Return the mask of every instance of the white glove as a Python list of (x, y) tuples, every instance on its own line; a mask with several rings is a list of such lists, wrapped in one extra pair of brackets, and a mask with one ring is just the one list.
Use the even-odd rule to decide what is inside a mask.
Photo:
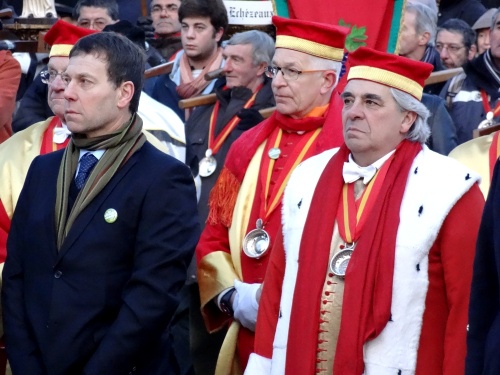
[(245, 327), (255, 332), (255, 327), (259, 303), (257, 302), (256, 295), (261, 285), (260, 283), (253, 284), (245, 283), (235, 280), (235, 287), (236, 291), (233, 303), (234, 318), (240, 322)]

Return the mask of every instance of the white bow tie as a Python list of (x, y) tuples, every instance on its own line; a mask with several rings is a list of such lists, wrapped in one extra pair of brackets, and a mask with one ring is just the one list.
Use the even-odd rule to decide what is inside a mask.
[(372, 165), (365, 167), (361, 167), (356, 164), (352, 162), (345, 162), (343, 166), (343, 176), (345, 183), (351, 183), (363, 177), (363, 182), (365, 185), (369, 183), (369, 181), (373, 178), (377, 171), (377, 168)]
[(67, 138), (71, 136), (71, 133), (67, 127), (63, 126), (64, 127), (56, 127), (54, 128), (53, 141), (54, 143), (61, 144), (65, 142)]

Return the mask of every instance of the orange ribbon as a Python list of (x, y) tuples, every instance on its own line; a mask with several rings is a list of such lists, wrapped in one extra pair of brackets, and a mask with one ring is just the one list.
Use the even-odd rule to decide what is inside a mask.
[[(268, 157), (264, 157), (260, 174), (262, 189), (261, 197), (260, 218), (264, 221), (264, 226), (271, 214), (281, 202), (283, 193), (294, 168), (304, 160), (322, 129), (318, 128), (313, 132), (309, 132), (303, 135), (295, 147), (293, 152), (288, 159), (277, 180), (274, 188), (269, 196), (272, 174), (275, 162), (275, 160)], [(274, 149), (279, 146), (282, 136), (283, 129), (279, 129), (278, 131), (274, 131), (267, 143), (266, 148), (267, 153), (271, 149), (270, 144)], [(268, 195), (270, 200), (267, 199)]]
[[(216, 138), (215, 135), (215, 126), (217, 119), (220, 105), (220, 101), (218, 99), (215, 104), (210, 118), (208, 140), (208, 150), (209, 148), (214, 156), (221, 147), (223, 143), (241, 120), (236, 114), (222, 130)], [(261, 84), (249, 99), (243, 106), (243, 109), (247, 109), (251, 107), (254, 103), (257, 95), (263, 85)]]
[(344, 184), (342, 191), (342, 204), (338, 205), (337, 220), (339, 234), (346, 244), (351, 244), (357, 241), (362, 231), (362, 229), (381, 189), (383, 182), (393, 158), (391, 155), (391, 158), (385, 162), (381, 169), (378, 170), (372, 180), (369, 182), (360, 199), (355, 200), (354, 186), (355, 182)]
[(500, 102), (498, 103), (497, 104), (493, 110), (492, 109), (489, 103), (488, 96), (484, 90), (480, 90), (483, 106), (483, 107), (486, 113), (491, 112), (493, 113), (493, 117), (497, 117), (500, 113)]

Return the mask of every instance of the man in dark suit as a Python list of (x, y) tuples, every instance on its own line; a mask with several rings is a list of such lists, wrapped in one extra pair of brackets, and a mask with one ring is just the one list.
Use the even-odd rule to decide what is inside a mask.
[(188, 168), (149, 144), (141, 133), (142, 119), (136, 114), (144, 70), (144, 56), (134, 44), (124, 37), (110, 33), (97, 33), (79, 41), (71, 51), (69, 64), (64, 74), (67, 126), (74, 135), (66, 149), (38, 157), (32, 163), (13, 218), (7, 246), (8, 256), (4, 267), (2, 296), (7, 353), (14, 374), (87, 375), (118, 374), (150, 375), (175, 373), (169, 361), (169, 323), (178, 304), (177, 294), (186, 277), (186, 269), (199, 236), (199, 230), (194, 183)]

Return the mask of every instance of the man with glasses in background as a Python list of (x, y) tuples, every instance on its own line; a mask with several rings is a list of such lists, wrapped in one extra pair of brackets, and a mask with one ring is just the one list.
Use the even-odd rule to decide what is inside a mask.
[(436, 38), (435, 48), (439, 52), (443, 66), (448, 69), (460, 67), (473, 58), (476, 54), (475, 37), (475, 33), (467, 23), (459, 19), (450, 19), (443, 24), (438, 30)]
[[(47, 86), (41, 81), (41, 77), (37, 75), (22, 97), (20, 105), (14, 117), (12, 124), (13, 131), (17, 132), (25, 129), (31, 125), (49, 117), (53, 115), (51, 108), (47, 103)], [(115, 0), (79, 0), (73, 10), (73, 18), (77, 21), (77, 25), (81, 28), (96, 31), (102, 31), (106, 25), (118, 23), (118, 6)]]
[(230, 369), (244, 369), (253, 348), (254, 334), (260, 291), (266, 270), (270, 251), (279, 234), (282, 192), (294, 167), (311, 156), (341, 144), (340, 98), (335, 91), (342, 65), (347, 29), (312, 22), (273, 17), (273, 23), (277, 28), (276, 51), (266, 74), (273, 79), (272, 88), (276, 103), (276, 110), (270, 118), (244, 133), (234, 142), (229, 151), (223, 168), (209, 198), (209, 212), (206, 224), (196, 251), (202, 312), (208, 331), (213, 332), (231, 323), (218, 360), (216, 373), (230, 373)]
[(449, 111), (455, 124), (457, 131), (457, 137), (459, 145), (472, 139), (474, 129), (498, 122), (500, 119), (500, 105), (499, 101), (500, 95), (499, 91), (500, 87), (500, 11), (497, 10), (492, 19), (491, 27), (489, 31), (491, 48), (463, 66), (465, 77), (459, 89), (453, 88), (453, 78), (446, 84), (441, 93), (442, 97), (450, 101)]

